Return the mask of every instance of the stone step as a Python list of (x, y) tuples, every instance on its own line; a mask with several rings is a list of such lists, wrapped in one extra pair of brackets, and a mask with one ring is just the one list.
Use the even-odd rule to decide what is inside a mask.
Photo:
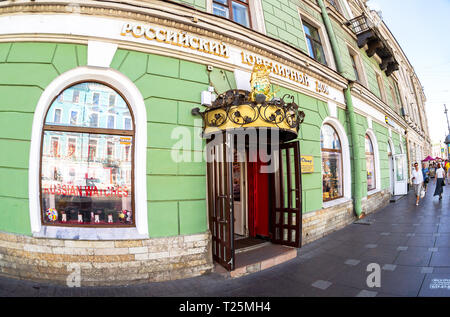
[(228, 271), (216, 262), (214, 272), (228, 278), (236, 278), (267, 269), (276, 265), (289, 261), (297, 256), (297, 249), (290, 247), (269, 243), (258, 248), (245, 252), (235, 254), (235, 269), (232, 271)]
[(257, 249), (268, 245), (272, 243), (268, 241), (266, 242), (262, 242), (262, 243), (247, 247), (242, 248), (235, 250), (235, 254), (237, 254), (250, 251), (255, 250)]

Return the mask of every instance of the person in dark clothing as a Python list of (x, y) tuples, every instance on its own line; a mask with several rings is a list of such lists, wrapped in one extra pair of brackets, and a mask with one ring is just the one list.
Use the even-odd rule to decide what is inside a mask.
[(429, 169), (426, 165), (426, 163), (422, 163), (422, 170), (424, 182), (424, 186), (425, 192), (427, 191), (427, 187), (429, 182)]
[(442, 199), (443, 187), (445, 185), (444, 180), (445, 176), (445, 172), (440, 163), (438, 163), (436, 171), (436, 175), (435, 182), (436, 186), (435, 191), (433, 196), (439, 195), (439, 200), (441, 200)]

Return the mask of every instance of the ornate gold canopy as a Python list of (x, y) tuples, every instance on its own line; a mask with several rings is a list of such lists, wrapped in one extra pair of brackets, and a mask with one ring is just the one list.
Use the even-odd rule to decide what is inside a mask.
[(244, 90), (229, 90), (219, 95), (210, 107), (207, 108), (204, 112), (200, 112), (198, 108), (193, 109), (193, 114), (200, 114), (204, 121), (204, 136), (226, 130), (234, 130), (253, 127), (256, 128), (263, 128), (278, 129), (284, 141), (295, 139), (297, 137), (299, 126), (303, 121), (305, 115), (303, 111), (299, 111), (292, 95), (287, 94), (280, 98), (276, 98), (272, 92), (269, 77), (270, 69), (264, 65), (255, 65), (251, 77), (251, 92)]

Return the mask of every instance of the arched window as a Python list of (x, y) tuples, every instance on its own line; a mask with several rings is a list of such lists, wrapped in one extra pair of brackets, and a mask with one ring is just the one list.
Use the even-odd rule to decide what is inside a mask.
[(376, 188), (375, 166), (375, 161), (374, 150), (373, 146), (372, 141), (368, 135), (366, 133), (365, 138), (365, 149), (366, 161), (367, 183), (367, 189), (368, 191), (372, 190)]
[[(107, 226), (135, 226), (134, 205), (134, 190), (133, 186), (134, 174), (134, 127), (133, 116), (127, 103), (121, 95), (107, 85), (95, 82), (82, 82), (64, 89), (53, 101), (46, 114), (41, 147), (40, 197), (41, 203), (42, 223), (46, 225)], [(128, 124), (126, 118), (131, 118)]]
[(341, 143), (338, 135), (335, 129), (330, 124), (324, 124), (321, 130), (321, 140), (322, 162), (323, 199), (323, 201), (327, 201), (343, 197), (343, 178), (342, 155)]

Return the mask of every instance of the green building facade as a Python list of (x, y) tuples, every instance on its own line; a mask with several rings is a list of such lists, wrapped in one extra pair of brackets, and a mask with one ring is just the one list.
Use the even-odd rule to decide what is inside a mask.
[[(73, 264), (81, 267), (81, 285), (113, 284), (174, 279), (207, 273), (214, 269), (214, 247), (207, 173), (208, 167), (204, 154), (207, 141), (202, 137), (203, 121), (191, 109), (207, 110), (212, 104), (206, 100), (230, 90), (250, 90), (249, 80), (254, 65), (261, 61), (272, 66), (271, 85), (276, 97), (291, 95), (305, 116), (294, 142), (298, 141), (301, 155), (313, 158), (313, 170), (298, 175), (301, 181), (301, 246), (342, 227), (388, 203), (392, 195), (407, 194), (408, 165), (426, 155), (429, 147), (428, 127), (423, 109), (424, 97), (415, 73), (395, 39), (381, 22), (371, 40), (383, 40), (390, 55), (386, 57), (379, 51), (371, 54), (369, 44), (363, 44), (350, 23), (358, 16), (377, 19), (362, 1), (324, 1), (338, 47), (332, 47), (318, 2), (307, 0), (250, 0), (246, 8), (250, 23), (238, 11), (230, 18), (218, 16), (218, 5), (211, 0), (175, 1), (143, 1), (139, 8), (130, 2), (72, 5), (70, 13), (66, 4), (61, 2), (16, 4), (10, 1), (0, 2), (0, 105), (0, 270), (1, 274), (22, 278), (66, 283)], [(43, 149), (41, 143), (45, 136), (47, 112), (59, 94), (77, 83), (97, 82), (114, 90), (125, 100), (133, 114), (133, 186), (131, 190), (134, 207), (132, 221), (114, 227), (107, 224), (107, 216), (98, 216), (103, 226), (90, 221), (87, 227), (74, 218), (70, 226), (62, 220), (60, 210), (55, 224), (46, 222), (47, 209), (39, 203), (43, 192)], [(329, 173), (340, 188), (327, 189), (324, 155), (324, 124), (332, 127), (339, 139), (340, 167)], [(352, 135), (344, 89), (351, 88), (357, 135)], [(338, 48), (343, 70), (338, 71), (333, 52)], [(291, 74), (295, 71), (307, 77), (307, 85)], [(356, 197), (362, 201), (361, 211), (353, 210)], [(361, 198), (354, 195), (355, 184), (361, 185)], [(361, 156), (357, 160), (352, 154), (356, 143)], [(386, 58), (396, 65), (380, 68)], [(305, 24), (319, 36), (305, 34)], [(372, 145), (372, 153), (367, 153), (367, 137)], [(373, 167), (368, 167), (368, 155), (373, 157)], [(410, 90), (416, 96), (411, 107)], [(60, 27), (56, 26), (65, 19), (70, 22)], [(66, 133), (52, 125), (57, 134)], [(127, 267), (127, 275), (119, 274)], [(190, 37), (183, 43), (182, 36)]]

